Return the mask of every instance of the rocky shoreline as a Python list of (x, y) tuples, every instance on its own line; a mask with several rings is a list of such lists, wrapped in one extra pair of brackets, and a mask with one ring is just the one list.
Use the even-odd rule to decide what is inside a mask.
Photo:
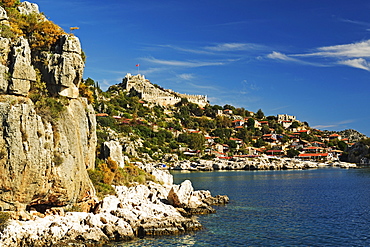
[(265, 156), (260, 157), (248, 158), (233, 158), (228, 160), (222, 159), (206, 160), (188, 161), (181, 161), (177, 162), (171, 167), (168, 169), (175, 170), (200, 171), (229, 170), (276, 170), (299, 169), (321, 168), (328, 167), (353, 168), (359, 167), (356, 164), (352, 163), (337, 161), (327, 162), (323, 162), (307, 161), (298, 159), (290, 158), (281, 158)]
[(15, 213), (19, 220), (11, 220), (2, 226), (3, 230), (0, 234), (0, 245), (5, 247), (18, 246), (97, 246), (113, 241), (123, 241), (145, 236), (181, 234), (190, 231), (200, 230), (202, 226), (194, 214), (214, 213), (215, 211), (210, 205), (225, 204), (229, 201), (228, 196), (219, 196), (213, 197), (209, 191), (204, 190), (194, 191), (191, 182), (187, 180), (178, 185), (173, 184), (173, 178), (169, 172), (156, 169), (151, 166), (147, 166), (162, 184), (151, 182), (145, 185), (137, 185), (132, 187), (116, 186), (116, 195), (107, 196), (95, 205), (93, 212), (88, 213), (80, 212), (65, 212), (60, 208), (49, 209), (44, 215), (35, 211)]

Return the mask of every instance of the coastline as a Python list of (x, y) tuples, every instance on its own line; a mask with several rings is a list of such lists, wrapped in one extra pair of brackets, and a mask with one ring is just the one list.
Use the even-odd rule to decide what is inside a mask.
[(65, 212), (60, 207), (49, 210), (43, 215), (35, 211), (27, 212), (16, 212), (18, 219), (10, 220), (3, 228), (0, 238), (1, 245), (6, 247), (19, 246), (44, 246), (48, 245), (69, 246), (98, 246), (106, 243), (118, 241), (126, 241), (147, 236), (172, 235), (182, 234), (187, 232), (201, 230), (202, 226), (197, 219), (196, 215), (214, 213), (216, 211), (210, 206), (226, 204), (230, 201), (227, 196), (212, 196), (210, 191), (206, 190), (195, 191), (190, 180), (186, 180), (179, 185), (173, 184), (173, 177), (168, 170), (197, 171), (240, 170), (272, 170), (322, 168), (327, 167), (356, 168), (355, 164), (341, 162), (323, 163), (271, 157), (266, 156), (252, 159), (240, 158), (229, 160), (215, 160), (211, 161), (201, 160), (196, 162), (184, 161), (177, 164), (171, 169), (164, 168), (158, 169), (159, 164), (147, 164), (137, 163), (136, 165), (153, 175), (160, 183), (149, 182), (145, 185), (137, 185), (132, 187), (120, 186), (115, 186), (116, 195), (107, 196), (96, 204), (93, 211), (89, 213), (83, 212)]
[(231, 159), (227, 160), (223, 159), (205, 160), (200, 160), (192, 162), (186, 161), (177, 162), (174, 166), (169, 168), (171, 170), (203, 171), (224, 170), (275, 170), (298, 169), (303, 169), (318, 168), (331, 167), (352, 168), (356, 168), (360, 167), (357, 164), (345, 162), (338, 161), (326, 162), (319, 162), (306, 160), (302, 160), (293, 158), (285, 158), (270, 156), (260, 156), (262, 157), (247, 158), (235, 157)]
[(18, 212), (14, 215), (21, 215), (18, 220), (13, 219), (3, 226), (3, 230), (0, 234), (0, 245), (5, 247), (17, 246), (99, 246), (109, 242), (130, 240), (147, 236), (170, 235), (182, 234), (186, 232), (199, 230), (203, 227), (196, 218), (196, 214), (216, 213), (210, 205), (225, 204), (229, 201), (228, 196), (219, 196), (213, 197), (209, 191), (205, 190), (194, 191), (191, 183), (188, 179), (179, 185), (173, 184), (173, 178), (169, 171), (158, 170), (149, 165), (145, 165), (162, 184), (151, 182), (145, 185), (137, 185), (132, 187), (116, 186), (116, 195), (107, 196), (97, 204), (93, 211), (89, 213), (81, 212), (65, 212), (60, 208), (49, 209), (44, 216), (36, 211), (26, 212)]

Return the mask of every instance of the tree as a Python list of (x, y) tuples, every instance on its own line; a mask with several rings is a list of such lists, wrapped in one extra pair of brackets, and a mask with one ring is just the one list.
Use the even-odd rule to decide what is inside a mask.
[(265, 134), (269, 134), (271, 132), (269, 126), (264, 124), (262, 126), (262, 133)]
[(189, 134), (189, 142), (188, 144), (189, 148), (193, 149), (194, 150), (203, 150), (204, 148), (205, 143), (206, 139), (205, 138), (202, 134), (196, 133), (193, 133)]
[(223, 116), (218, 116), (217, 115), (216, 120), (217, 127), (222, 128), (226, 128), (231, 127), (232, 123), (232, 121), (229, 117)]
[(224, 110), (228, 109), (233, 111), (234, 112), (235, 111), (235, 107), (231, 105), (227, 104), (226, 103), (223, 107), (223, 111)]
[(255, 126), (254, 128), (255, 124), (255, 120), (253, 118), (249, 118), (247, 121), (247, 125), (248, 129), (253, 130), (254, 130)]
[(347, 147), (347, 144), (343, 141), (338, 141), (338, 145), (337, 143), (338, 148), (342, 151), (345, 151)]
[(235, 115), (239, 115), (243, 117), (247, 116), (246, 115), (246, 111), (243, 107), (241, 108), (235, 108), (234, 113)]
[(298, 150), (294, 149), (289, 149), (287, 152), (287, 156), (291, 158), (295, 157), (296, 156), (300, 153)]
[(299, 127), (299, 123), (296, 121), (295, 121), (291, 124), (290, 128), (295, 128)]
[(215, 136), (216, 136), (223, 140), (228, 140), (230, 137), (232, 133), (232, 130), (228, 128), (218, 128), (213, 131), (212, 130), (212, 135)]
[(262, 140), (264, 139), (261, 138), (257, 139), (258, 140), (254, 143), (254, 147), (260, 148), (261, 147), (265, 145), (266, 143)]
[(256, 118), (259, 119), (263, 119), (265, 115), (264, 114), (262, 110), (260, 109), (259, 109), (256, 114)]

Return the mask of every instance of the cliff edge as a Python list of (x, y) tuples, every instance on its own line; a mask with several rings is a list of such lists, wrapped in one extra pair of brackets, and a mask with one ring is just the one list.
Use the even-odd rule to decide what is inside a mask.
[(0, 210), (22, 210), (26, 208), (33, 208), (41, 212), (51, 207), (71, 205), (89, 199), (96, 194), (86, 169), (93, 168), (95, 160), (96, 138), (96, 123), (94, 109), (85, 99), (79, 97), (79, 84), (82, 80), (84, 61), (80, 43), (77, 37), (65, 33), (56, 25), (46, 19), (44, 15), (40, 13), (36, 4), (25, 2), (9, 1), (0, 3), (0, 140)]

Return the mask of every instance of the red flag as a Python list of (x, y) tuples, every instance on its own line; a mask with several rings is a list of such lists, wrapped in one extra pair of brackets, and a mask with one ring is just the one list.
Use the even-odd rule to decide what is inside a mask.
[(136, 64), (136, 67), (139, 67), (140, 65), (141, 64)]

